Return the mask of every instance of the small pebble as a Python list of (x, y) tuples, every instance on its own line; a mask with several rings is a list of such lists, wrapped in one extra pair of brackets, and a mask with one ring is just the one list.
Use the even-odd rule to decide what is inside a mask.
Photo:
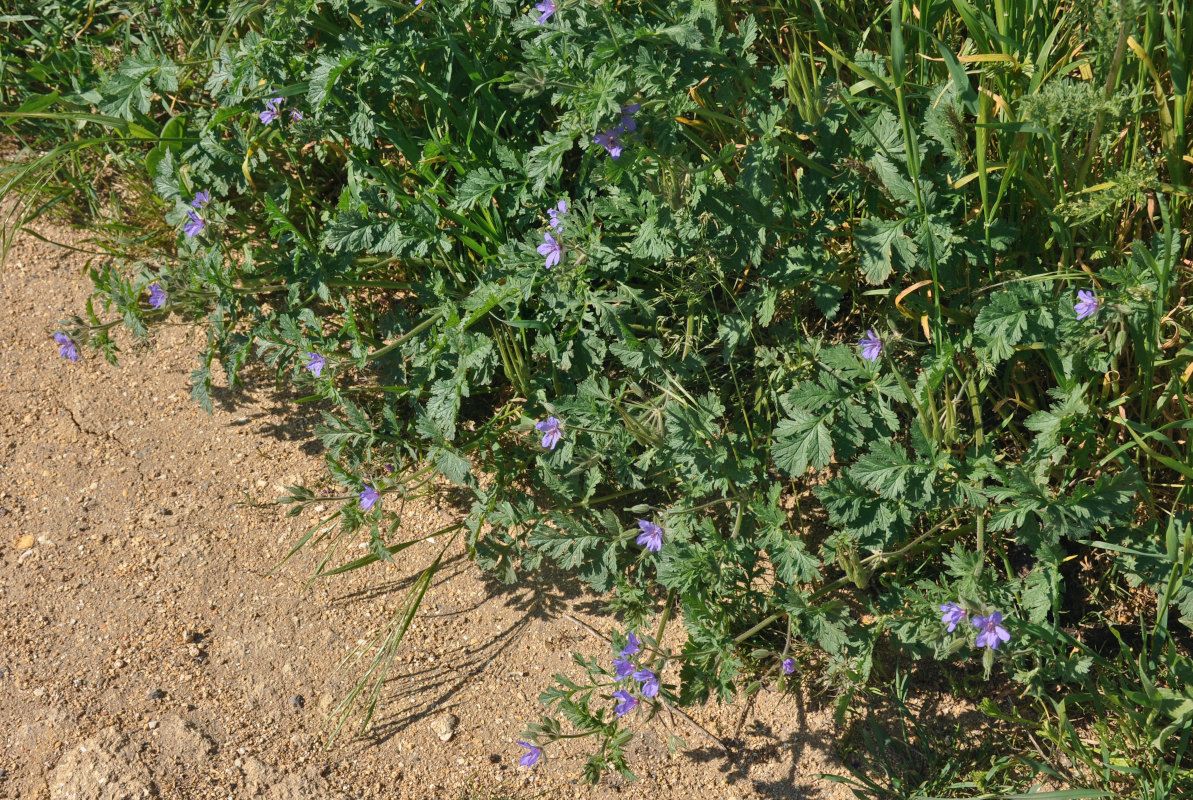
[(449, 741), (453, 736), (459, 724), (459, 718), (453, 714), (449, 713), (438, 716), (430, 722), (430, 726), (433, 732), (443, 741)]
[(153, 689), (147, 692), (146, 698), (149, 700), (157, 700), (165, 698), (166, 694), (164, 690), (158, 689)]
[(289, 699), (290, 705), (296, 709), (302, 709), (305, 704), (305, 700), (303, 696), (299, 694), (294, 694)]
[(156, 721), (150, 721), (146, 727), (150, 730), (155, 730), (158, 726), (158, 722)]

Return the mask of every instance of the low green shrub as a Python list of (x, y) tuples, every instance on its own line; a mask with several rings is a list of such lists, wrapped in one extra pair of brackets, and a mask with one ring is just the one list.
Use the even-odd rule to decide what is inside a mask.
[[(402, 611), (372, 644), (366, 678), (339, 709), (337, 731), (360, 698), (370, 718), (388, 665), (445, 551), (461, 537), (477, 564), (509, 582), (552, 561), (604, 595), (622, 633), (611, 655), (543, 692), (549, 712), (527, 731), (525, 763), (560, 736), (594, 736), (587, 776), (629, 768), (622, 751), (639, 716), (789, 682), (796, 668), (832, 691), (841, 714), (862, 687), (891, 679), (890, 658), (933, 659), (963, 675), (980, 663), (980, 682), (1014, 682), (1070, 760), (1093, 766), (1062, 705), (1105, 713), (1104, 688), (1121, 680), (1132, 702), (1109, 707), (1179, 780), (1193, 706), (1184, 681), (1193, 613), (1190, 414), (1188, 111), (1191, 20), (1179, 2), (942, 4), (569, 2), (289, 0), (268, 4), (162, 4), (137, 17), (118, 67), (81, 59), (82, 85), (6, 88), (10, 125), (70, 125), (77, 139), (141, 161), (170, 240), (158, 229), (106, 243), (115, 256), (95, 265), (88, 315), (65, 322), (58, 335), (116, 359), (110, 328), (122, 323), (140, 337), (173, 313), (207, 330), (208, 344), (192, 377), (194, 398), (210, 410), (214, 369), (231, 385), (254, 359), (324, 410), (320, 435), (341, 504), (298, 544), (366, 536), (371, 554), (319, 574), (363, 567), (423, 541), (403, 538), (398, 505), (443, 477), (462, 489), (471, 510), (435, 546)], [(1140, 610), (1166, 655), (1136, 662), (1097, 637), (1115, 611), (1101, 601), (1135, 586), (1157, 605)], [(1075, 786), (1142, 784), (1138, 773), (1073, 770)], [(290, 488), (295, 513), (325, 499), (306, 486)], [(679, 648), (663, 644), (673, 620), (684, 627)], [(11, 190), (34, 172), (12, 171)]]

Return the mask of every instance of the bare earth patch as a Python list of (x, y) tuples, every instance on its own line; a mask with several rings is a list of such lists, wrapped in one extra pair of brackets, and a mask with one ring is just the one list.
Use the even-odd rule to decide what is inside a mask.
[[(552, 746), (534, 771), (518, 767), (517, 733), (540, 712), (536, 698), (555, 672), (578, 674), (570, 659), (574, 650), (611, 659), (608, 647), (565, 614), (607, 634), (611, 622), (575, 582), (555, 574), (510, 589), (486, 580), (458, 548), (429, 593), (384, 694), (373, 729), (363, 740), (344, 735), (328, 750), (325, 719), (361, 673), (337, 666), (358, 641), (375, 633), (401, 601), (405, 588), (433, 556), (430, 543), (396, 562), (305, 586), (318, 554), (307, 553), (268, 575), (315, 517), (286, 518), (283, 507), (256, 504), (277, 498), (283, 485), (318, 481), (324, 470), (312, 442), (313, 408), (279, 403), (267, 378), (244, 393), (218, 392), (216, 413), (208, 417), (187, 395), (200, 333), (182, 326), (163, 330), (149, 348), (124, 340), (119, 368), (86, 354), (76, 365), (60, 358), (50, 337), (59, 319), (82, 309), (90, 285), (83, 272), (89, 256), (20, 235), (0, 272), (0, 729), (0, 797), (94, 800), (101, 798), (487, 798), (506, 797), (845, 798), (842, 787), (812, 776), (841, 770), (828, 753), (836, 732), (829, 713), (765, 690), (739, 732), (740, 706), (698, 709), (692, 718), (729, 747), (723, 751), (687, 723), (659, 718), (640, 728), (629, 755), (639, 781), (606, 780), (590, 794), (580, 778), (586, 741)], [(456, 520), (451, 506), (428, 503), (403, 514), (406, 534), (428, 533)], [(665, 745), (671, 723), (692, 749), (672, 756)], [(76, 233), (46, 227), (41, 234), (86, 248)]]

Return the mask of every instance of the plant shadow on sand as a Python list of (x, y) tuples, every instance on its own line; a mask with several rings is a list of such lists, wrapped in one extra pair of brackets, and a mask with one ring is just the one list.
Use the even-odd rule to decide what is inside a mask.
[[(389, 674), (371, 727), (363, 734), (352, 739), (357, 710), (340, 733), (350, 750), (383, 747), (420, 725), (448, 712), (465, 716), (469, 711), (463, 689), (478, 682), (491, 682), (493, 672), (516, 660), (517, 647), (552, 626), (574, 633), (574, 649), (588, 651), (608, 647), (601, 633), (578, 618), (600, 619), (605, 605), (572, 573), (547, 565), (535, 572), (519, 574), (519, 583), (508, 585), (478, 570), (457, 543), (439, 564), (417, 618), (419, 624), (469, 623), (471, 615), (491, 616), (498, 609), (502, 623), (448, 658), (427, 659), (412, 637), (404, 642)], [(809, 800), (827, 795), (813, 787), (801, 765), (812, 754), (812, 764), (835, 763), (831, 734), (824, 725), (828, 714), (818, 707), (809, 708), (803, 696), (783, 697), (776, 712), (786, 718), (793, 707), (799, 728), (781, 733), (772, 722), (747, 717), (743, 725), (720, 739), (724, 749), (708, 743), (684, 750), (680, 759), (713, 766), (731, 785), (748, 785), (758, 796), (780, 800)], [(321, 404), (294, 405), (297, 394), (279, 395), (267, 370), (251, 368), (242, 373), (242, 383), (233, 388), (213, 387), (211, 396), (221, 407), (242, 412), (233, 425), (251, 425), (260, 433), (287, 442), (306, 442), (301, 449), (312, 456), (324, 451), (313, 432)], [(378, 580), (366, 571), (350, 586), (331, 587), (334, 606), (345, 609), (362, 602), (386, 603), (387, 598), (402, 598), (414, 587), (423, 569), (433, 561), (432, 545), (405, 551), (402, 574)], [(453, 519), (463, 519), (470, 509), (466, 493), (451, 485), (438, 485), (429, 500), (437, 511)], [(480, 588), (467, 602), (442, 602), (461, 581)], [(656, 740), (645, 728), (639, 732), (640, 748)], [(368, 655), (354, 667), (346, 667), (349, 677), (372, 657)], [(684, 734), (695, 743), (701, 736), (688, 726)], [(737, 719), (745, 699), (728, 708)], [(494, 764), (502, 756), (496, 752), (489, 755)], [(620, 783), (615, 775), (605, 780)]]
[[(798, 727), (786, 734), (779, 733), (771, 722), (760, 719), (749, 720), (746, 714), (746, 700), (740, 700), (734, 705), (743, 707), (739, 722), (743, 723), (734, 731), (734, 735), (723, 739), (728, 752), (712, 747), (703, 747), (687, 750), (687, 756), (697, 763), (714, 763), (730, 785), (748, 784), (759, 796), (776, 800), (811, 800), (822, 796), (821, 792), (807, 786), (799, 766), (814, 752), (817, 764), (831, 759), (833, 754), (824, 725), (824, 714), (814, 707), (810, 715), (808, 704), (800, 692), (776, 700), (779, 712), (794, 708)], [(772, 777), (778, 767), (781, 771), (782, 777)], [(764, 771), (770, 774), (763, 778), (759, 773)]]
[[(436, 573), (418, 618), (432, 625), (458, 618), (467, 621), (468, 615), (496, 608), (513, 613), (513, 618), (469, 647), (453, 654), (450, 663), (427, 663), (403, 673), (388, 675), (386, 701), (394, 706), (409, 704), (401, 712), (389, 713), (381, 709), (378, 720), (364, 738), (372, 744), (381, 744), (426, 719), (457, 708), (460, 701), (455, 699), (466, 685), (485, 678), (488, 672), (510, 657), (511, 652), (532, 630), (536, 623), (542, 625), (554, 621), (559, 614), (574, 607), (573, 603), (583, 595), (582, 587), (574, 577), (560, 571), (542, 570), (534, 574), (533, 579), (510, 587), (489, 578), (483, 581), (484, 591), (480, 598), (445, 610), (427, 606), (433, 603), (437, 590), (445, 589), (475, 567), (460, 553), (445, 559)], [(397, 580), (370, 586), (339, 598), (337, 602), (346, 603), (408, 591), (417, 578), (416, 573)], [(502, 614), (500, 618), (505, 621), (509, 614)]]
[(250, 363), (241, 372), (237, 384), (231, 387), (212, 385), (210, 393), (213, 403), (231, 413), (239, 412), (239, 417), (233, 422), (233, 426), (251, 426), (259, 434), (286, 442), (297, 443), (299, 452), (309, 456), (319, 456), (326, 450), (314, 433), (315, 426), (321, 419), (321, 410), (329, 406), (325, 403), (300, 404), (293, 402), (303, 396), (299, 393), (276, 386), (272, 375), (257, 363)]
[[(490, 681), (492, 670), (506, 669), (527, 636), (535, 647), (544, 627), (563, 624), (574, 631), (573, 649), (590, 653), (608, 647), (599, 631), (589, 627), (580, 617), (599, 617), (603, 606), (574, 575), (549, 567), (532, 574), (530, 581), (508, 586), (487, 575), (480, 575), (482, 591), (480, 596), (446, 609), (435, 607), (436, 591), (444, 591), (476, 569), (460, 552), (443, 561), (423, 604), (431, 606), (425, 618), (432, 625), (498, 608), (505, 613), (503, 627), (475, 640), (472, 646), (448, 659), (431, 660), (417, 658), (405, 671), (399, 666), (388, 676), (386, 690), (374, 725), (352, 745), (361, 748), (381, 746), (444, 713), (469, 714), (468, 701), (459, 699), (465, 687), (478, 681)], [(827, 795), (810, 786), (809, 771), (799, 768), (814, 752), (813, 764), (834, 763), (831, 732), (825, 729), (828, 712), (812, 707), (798, 694), (778, 700), (776, 712), (785, 720), (793, 707), (800, 726), (790, 733), (779, 733), (771, 721), (751, 720), (735, 736), (721, 739), (725, 749), (708, 744), (681, 750), (680, 761), (710, 765), (723, 775), (730, 786), (747, 784), (758, 796), (780, 800), (810, 800)], [(370, 585), (336, 598), (341, 605), (409, 590), (418, 575), (414, 573), (386, 583)], [(649, 727), (636, 731), (640, 748), (662, 743)], [(676, 728), (694, 743), (700, 736), (675, 716)], [(736, 719), (746, 701), (742, 700), (727, 708)], [(618, 776), (607, 776), (603, 783), (622, 785)], [(494, 762), (502, 756), (496, 752), (489, 755)], [(772, 778), (781, 767), (783, 776)]]

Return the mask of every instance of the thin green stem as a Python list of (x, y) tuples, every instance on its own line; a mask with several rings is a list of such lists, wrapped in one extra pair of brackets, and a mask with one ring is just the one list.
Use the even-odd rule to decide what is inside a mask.
[(367, 356), (367, 361), (372, 361), (380, 358), (399, 347), (407, 341), (436, 322), (442, 317), (444, 312), (442, 310), (438, 310), (429, 317), (401, 336), (389, 344), (375, 351)]

